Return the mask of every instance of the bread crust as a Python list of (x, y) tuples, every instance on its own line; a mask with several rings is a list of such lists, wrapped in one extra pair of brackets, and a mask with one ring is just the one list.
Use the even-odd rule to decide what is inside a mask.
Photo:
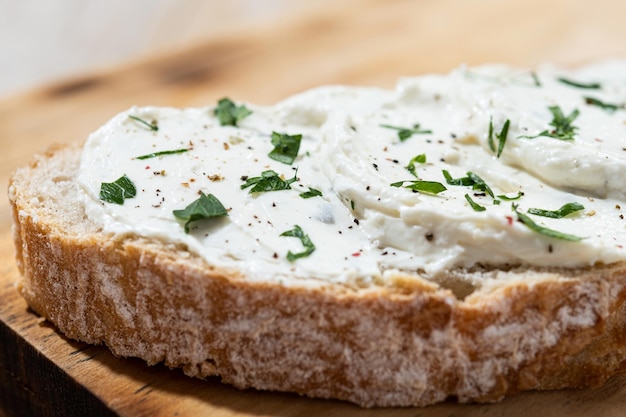
[(426, 406), (454, 396), (460, 402), (492, 402), (522, 390), (584, 387), (602, 383), (623, 365), (626, 355), (626, 263), (585, 269), (491, 268), (451, 271), (448, 278), (471, 282), (473, 275), (485, 283), (460, 298), (452, 290), (417, 276), (399, 275), (386, 285), (357, 288), (332, 283), (321, 287), (285, 286), (248, 279), (237, 271), (215, 268), (183, 248), (135, 237), (104, 236), (98, 226), (89, 223), (78, 202), (69, 203), (78, 193), (75, 177), (80, 153), (79, 147), (56, 147), (36, 158), (30, 166), (18, 170), (10, 180), (9, 197), (13, 212), (17, 264), (22, 275), (18, 288), (30, 306), (68, 337), (94, 344), (104, 344), (117, 356), (142, 358), (149, 364), (163, 363), (195, 377), (217, 376), (236, 387), (295, 392), (306, 396), (347, 400), (365, 407), (382, 406)]

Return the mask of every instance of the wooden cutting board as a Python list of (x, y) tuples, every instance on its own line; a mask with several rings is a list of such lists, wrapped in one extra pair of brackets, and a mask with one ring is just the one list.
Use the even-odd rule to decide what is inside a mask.
[[(399, 76), (449, 70), (462, 64), (474, 65), (493, 61), (530, 67), (547, 62), (568, 66), (611, 57), (626, 57), (626, 3), (616, 1), (546, 0), (420, 0), (347, 0), (330, 9), (209, 40), (194, 47), (98, 74), (91, 74), (0, 102), (0, 182), (6, 186), (11, 171), (29, 160), (31, 154), (56, 142), (79, 141), (117, 112), (134, 105), (159, 105), (182, 106), (207, 105), (226, 95), (235, 99), (269, 104), (312, 86), (341, 83), (391, 87)], [(422, 409), (364, 410), (344, 402), (307, 399), (288, 394), (236, 390), (215, 380), (203, 381), (191, 379), (160, 366), (148, 367), (139, 360), (114, 358), (105, 347), (94, 347), (68, 340), (30, 311), (12, 286), (17, 276), (10, 233), (10, 215), (6, 199), (0, 199), (0, 415), (178, 416), (209, 415), (221, 417), (232, 416), (453, 416), (599, 415), (618, 416), (626, 415), (626, 373), (617, 375), (603, 386), (594, 389), (521, 394), (493, 405), (462, 405), (447, 403)]]

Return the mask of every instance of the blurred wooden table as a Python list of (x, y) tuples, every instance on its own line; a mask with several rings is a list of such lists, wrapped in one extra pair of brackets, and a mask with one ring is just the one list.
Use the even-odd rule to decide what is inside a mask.
[[(391, 87), (399, 76), (449, 70), (459, 65), (499, 62), (532, 67), (547, 61), (568, 66), (611, 57), (626, 57), (626, 3), (618, 1), (460, 0), (350, 0), (269, 26), (221, 34), (187, 49), (137, 62), (104, 73), (90, 74), (19, 96), (0, 100), (0, 179), (6, 186), (10, 172), (30, 159), (31, 154), (56, 142), (79, 141), (114, 114), (133, 105), (191, 106), (212, 103), (223, 96), (260, 103), (271, 103), (302, 90), (323, 84), (358, 84)], [(461, 405), (449, 403), (423, 409), (362, 410), (347, 403), (300, 398), (292, 395), (249, 391), (241, 392), (213, 380), (205, 382), (183, 377), (179, 372), (145, 365), (139, 361), (114, 358), (106, 349), (69, 341), (29, 311), (12, 286), (16, 276), (10, 232), (10, 216), (6, 199), (0, 199), (0, 385), (0, 414), (33, 415), (55, 415), (184, 416), (193, 415), (236, 416), (292, 416), (301, 415), (352, 416), (452, 416), (601, 415), (626, 416), (626, 375), (618, 375), (599, 389), (522, 394), (493, 405)]]

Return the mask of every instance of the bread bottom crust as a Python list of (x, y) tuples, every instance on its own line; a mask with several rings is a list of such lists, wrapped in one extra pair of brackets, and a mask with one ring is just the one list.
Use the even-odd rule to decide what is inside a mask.
[[(93, 225), (77, 233), (73, 226), (49, 214), (63, 210), (54, 194), (71, 192), (79, 152), (74, 148), (60, 148), (39, 157), (32, 165), (15, 173), (8, 192), (13, 209), (17, 262), (23, 278), (17, 287), (30, 306), (70, 338), (93, 344), (104, 344), (117, 356), (142, 358), (149, 364), (164, 363), (171, 368), (182, 368), (187, 375), (202, 378), (214, 375), (237, 387), (294, 392), (311, 397), (343, 399), (364, 406), (424, 406), (455, 397), (460, 402), (492, 402), (519, 391), (592, 386), (603, 382), (622, 366), (626, 358), (626, 268), (623, 264), (576, 270), (560, 270), (521, 268), (506, 270), (457, 271), (453, 274), (485, 276), (489, 282), (461, 300), (449, 290), (416, 276), (398, 276), (386, 285), (355, 289), (332, 283), (318, 288), (281, 285), (256, 279), (251, 281), (236, 271), (220, 270), (182, 249), (139, 238), (106, 238)], [(63, 166), (67, 172), (48, 180), (44, 171)]]

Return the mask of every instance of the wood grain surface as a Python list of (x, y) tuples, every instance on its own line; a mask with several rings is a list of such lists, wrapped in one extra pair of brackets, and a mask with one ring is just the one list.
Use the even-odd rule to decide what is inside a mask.
[[(448, 71), (462, 64), (474, 65), (493, 61), (531, 67), (547, 62), (570, 66), (612, 57), (626, 57), (626, 3), (618, 1), (458, 0), (349, 0), (305, 16), (250, 31), (242, 30), (204, 41), (192, 48), (138, 62), (105, 73), (91, 74), (27, 94), (0, 101), (0, 182), (6, 186), (10, 173), (18, 166), (29, 162), (31, 155), (55, 142), (79, 141), (116, 113), (134, 105), (192, 106), (213, 103), (222, 96), (259, 103), (272, 103), (294, 93), (323, 84), (374, 85), (392, 87), (397, 77), (435, 71)], [(10, 233), (11, 220), (6, 197), (0, 201), (0, 417), (13, 415), (194, 416), (383, 416), (549, 416), (626, 415), (626, 373), (617, 375), (602, 387), (579, 391), (534, 392), (518, 395), (493, 405), (461, 405), (451, 402), (422, 409), (362, 409), (343, 402), (308, 399), (286, 394), (239, 390), (220, 384), (218, 380), (198, 381), (160, 366), (148, 367), (139, 360), (114, 358), (105, 347), (90, 346), (66, 339), (29, 310), (12, 285), (17, 276)]]

